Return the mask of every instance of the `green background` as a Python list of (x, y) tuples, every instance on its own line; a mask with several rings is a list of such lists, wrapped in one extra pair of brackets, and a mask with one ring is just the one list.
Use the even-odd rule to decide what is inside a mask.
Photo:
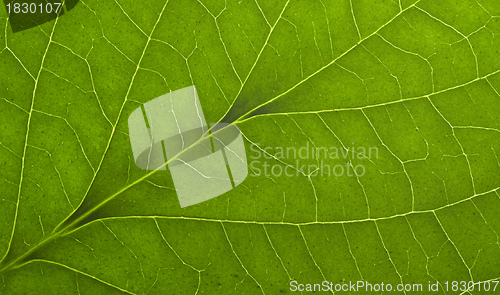
[[(379, 0), (180, 1), (84, 0), (61, 18), (13, 35), (5, 10), (0, 11), (0, 263), (0, 294), (290, 294), (289, 283), (345, 282), (363, 280), (373, 283), (413, 283), (497, 280), (500, 274), (500, 8), (495, 0)], [(207, 122), (227, 121), (237, 124), (244, 135), (248, 155), (251, 142), (264, 147), (314, 146), (323, 147), (379, 147), (378, 159), (349, 158), (350, 164), (366, 166), (364, 177), (326, 177), (302, 175), (295, 177), (249, 177), (235, 189), (210, 201), (181, 209), (168, 171), (153, 173), (135, 167), (128, 135), (127, 116), (142, 104), (163, 94), (195, 84)], [(273, 159), (271, 165), (295, 164), (293, 160)], [(302, 163), (318, 163), (314, 158)]]

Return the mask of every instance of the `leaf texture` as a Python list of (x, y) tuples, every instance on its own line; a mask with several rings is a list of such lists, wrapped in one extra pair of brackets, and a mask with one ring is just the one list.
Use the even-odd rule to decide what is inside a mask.
[[(30, 30), (12, 33), (6, 11), (0, 11), (0, 294), (274, 294), (290, 292), (290, 280), (305, 283), (364, 281), (375, 283), (413, 283), (498, 280), (500, 276), (500, 52), (500, 6), (493, 0), (304, 1), (120, 0), (106, 1), (84, 0), (64, 16)], [(134, 164), (126, 121), (131, 112), (153, 98), (195, 84), (207, 122), (223, 121), (237, 124), (244, 136), (248, 157), (253, 147), (337, 147), (349, 156), (328, 163), (366, 167), (363, 177), (315, 175), (302, 171), (299, 165), (320, 165), (319, 160), (280, 158), (268, 152), (265, 160), (273, 166), (292, 167), (293, 177), (267, 175), (251, 176), (235, 189), (210, 201), (180, 209), (169, 171), (143, 171)], [(377, 147), (377, 158), (358, 158), (355, 147)], [(483, 294), (479, 292), (441, 291), (435, 294)]]

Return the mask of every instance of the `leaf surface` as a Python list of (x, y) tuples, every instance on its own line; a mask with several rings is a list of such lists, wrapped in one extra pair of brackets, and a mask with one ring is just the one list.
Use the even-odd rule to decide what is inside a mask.
[[(290, 281), (305, 283), (364, 281), (374, 283), (406, 284), (434, 282), (498, 280), (500, 265), (500, 125), (500, 8), (495, 1), (402, 0), (398, 1), (221, 1), (88, 1), (82, 1), (64, 16), (36, 28), (12, 34), (5, 11), (0, 11), (0, 164), (0, 261), (0, 294), (272, 294), (290, 292)], [(197, 205), (180, 209), (169, 171), (143, 171), (135, 165), (128, 135), (127, 119), (131, 112), (153, 98), (195, 84), (207, 122), (234, 122), (243, 132), (251, 174), (265, 162), (271, 166), (267, 174), (249, 175), (245, 182), (226, 194)], [(299, 150), (303, 147), (337, 149), (340, 158), (277, 157), (277, 147)], [(335, 175), (307, 169), (323, 165), (365, 168), (363, 175)], [(362, 148), (376, 148), (376, 156), (362, 158)], [(275, 171), (288, 171), (293, 176), (276, 175)]]

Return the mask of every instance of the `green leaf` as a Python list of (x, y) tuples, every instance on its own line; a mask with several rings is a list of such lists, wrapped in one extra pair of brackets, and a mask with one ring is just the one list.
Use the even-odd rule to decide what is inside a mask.
[[(0, 189), (0, 294), (265, 294), (292, 293), (290, 283), (312, 284), (366, 281), (372, 284), (424, 284), (440, 282), (439, 294), (461, 294), (466, 292), (451, 290), (451, 281), (488, 281), (500, 279), (500, 43), (500, 7), (494, 0), (304, 1), (219, 1), (197, 0), (101, 1), (87, 0), (53, 22), (13, 34), (5, 10), (0, 11)], [(162, 94), (196, 84), (207, 122), (234, 122), (244, 134), (250, 173), (245, 182), (226, 194), (197, 205), (181, 209), (169, 171), (143, 171), (134, 164), (126, 120), (133, 110)], [(338, 158), (300, 158), (301, 147), (337, 149)], [(323, 165), (345, 169), (342, 175), (325, 174)], [(279, 156), (279, 148), (300, 151), (295, 157)], [(364, 168), (362, 176), (345, 172), (359, 166)], [(377, 153), (365, 156), (370, 147)], [(369, 294), (364, 289), (352, 294)]]

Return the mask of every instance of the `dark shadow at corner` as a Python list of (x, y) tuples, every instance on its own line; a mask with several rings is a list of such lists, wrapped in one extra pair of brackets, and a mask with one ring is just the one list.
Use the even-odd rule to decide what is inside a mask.
[[(39, 26), (45, 23), (52, 21), (70, 11), (78, 4), (79, 0), (4, 0), (4, 5), (6, 10), (9, 15), (9, 21), (13, 32), (15, 33)], [(58, 3), (62, 3), (59, 7)]]

